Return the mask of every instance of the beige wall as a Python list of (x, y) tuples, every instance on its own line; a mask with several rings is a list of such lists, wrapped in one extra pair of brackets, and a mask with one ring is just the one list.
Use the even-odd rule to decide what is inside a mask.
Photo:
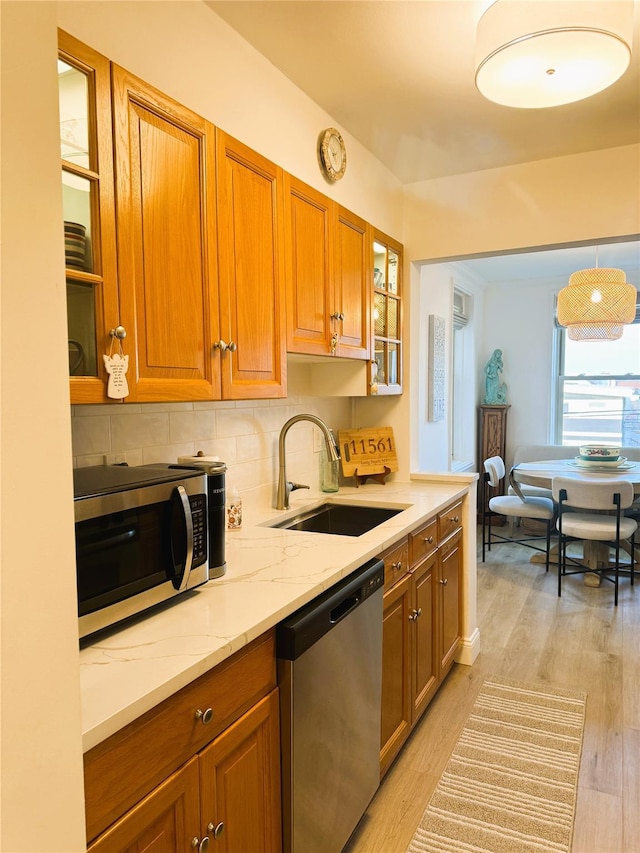
[(61, 201), (55, 68), (56, 38), (56, 9), (49, 3), (2, 2), (1, 6), (2, 90), (2, 277), (1, 312), (2, 428), (1, 436), (2, 702), (2, 818), (0, 848), (8, 853), (58, 851), (68, 853), (84, 849), (84, 829), (71, 470), (70, 422), (68, 400)]
[(521, 248), (563, 244), (640, 233), (640, 144), (621, 147), (438, 179), (405, 187), (405, 218), (404, 243), (411, 258), (417, 260), (455, 257), (477, 253), (498, 253)]

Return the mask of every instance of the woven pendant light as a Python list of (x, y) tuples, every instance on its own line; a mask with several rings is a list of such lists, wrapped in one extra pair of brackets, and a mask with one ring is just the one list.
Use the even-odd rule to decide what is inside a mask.
[(636, 309), (636, 290), (634, 286), (626, 282), (626, 276), (623, 270), (612, 268), (594, 268), (577, 271), (570, 276), (568, 285), (559, 292), (557, 305), (558, 323), (568, 328), (568, 335), (571, 340), (615, 340), (622, 337), (624, 325), (634, 322)]

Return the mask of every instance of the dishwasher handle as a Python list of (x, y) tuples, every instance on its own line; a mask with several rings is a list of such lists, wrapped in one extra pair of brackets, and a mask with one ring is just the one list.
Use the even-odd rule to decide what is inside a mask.
[(356, 594), (354, 595), (350, 595), (334, 608), (330, 611), (330, 621), (332, 625), (337, 624), (342, 619), (348, 615), (351, 611), (357, 607), (361, 600), (360, 594)]
[(280, 623), (276, 629), (276, 654), (279, 659), (294, 661), (364, 602), (374, 593), (381, 592), (384, 584), (384, 563), (378, 559), (372, 559), (317, 597)]

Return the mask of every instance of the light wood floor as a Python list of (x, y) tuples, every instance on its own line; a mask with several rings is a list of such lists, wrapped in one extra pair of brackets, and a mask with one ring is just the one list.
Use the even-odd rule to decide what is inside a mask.
[(521, 546), (505, 545), (494, 547), (485, 564), (478, 562), (478, 618), (481, 635), (481, 652), (472, 668), (456, 664), (386, 777), (344, 853), (404, 853), (486, 675), (495, 675), (530, 682), (570, 686), (587, 692), (587, 710), (572, 853), (640, 853), (640, 576), (632, 589), (628, 577), (621, 579), (619, 606), (613, 607), (613, 586), (605, 581), (599, 589), (585, 586), (580, 575), (563, 580), (562, 597), (558, 599), (555, 565), (546, 575), (544, 566), (530, 563), (531, 550)]

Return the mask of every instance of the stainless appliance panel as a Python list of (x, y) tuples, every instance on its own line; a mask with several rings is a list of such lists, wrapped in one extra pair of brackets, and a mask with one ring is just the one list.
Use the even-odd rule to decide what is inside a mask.
[[(382, 651), (382, 564), (376, 560), (378, 574), (375, 590), (369, 589), (364, 597), (353, 593), (353, 578), (347, 594), (347, 613), (334, 624), (327, 620), (327, 632), (294, 660), (280, 659), (278, 663), (281, 700), (283, 771), (284, 853), (340, 853), (379, 787)], [(329, 614), (340, 609), (339, 585), (329, 606)], [(316, 628), (306, 625), (301, 630), (315, 637)]]

